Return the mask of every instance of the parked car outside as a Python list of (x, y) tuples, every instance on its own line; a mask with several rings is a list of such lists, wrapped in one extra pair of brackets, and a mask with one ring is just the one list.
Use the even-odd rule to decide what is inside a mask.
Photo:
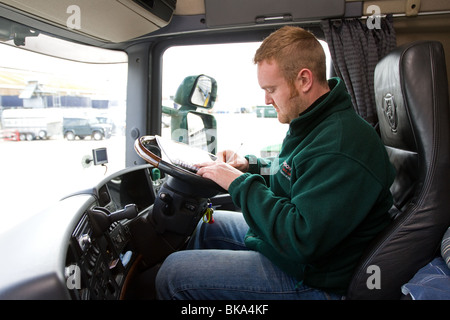
[(87, 137), (90, 137), (95, 140), (110, 139), (112, 132), (112, 125), (105, 123), (101, 123), (94, 119), (84, 118), (64, 118), (63, 123), (63, 127), (64, 137), (68, 140), (75, 140), (77, 136), (79, 139), (83, 139)]

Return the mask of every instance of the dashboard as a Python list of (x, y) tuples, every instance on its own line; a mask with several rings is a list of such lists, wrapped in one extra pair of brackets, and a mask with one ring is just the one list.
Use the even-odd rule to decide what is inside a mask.
[(92, 188), (69, 195), (58, 202), (8, 231), (0, 235), (0, 251), (3, 255), (0, 276), (0, 300), (37, 300), (49, 299), (82, 300), (155, 299), (154, 281), (160, 265), (169, 254), (185, 248), (190, 237), (208, 208), (235, 210), (229, 194), (218, 194), (210, 198), (195, 190), (196, 183), (187, 185), (183, 180), (160, 171), (151, 164), (128, 168), (111, 175)]
[(85, 190), (68, 196), (46, 210), (13, 229), (0, 236), (0, 249), (2, 253), (2, 271), (0, 275), (0, 299), (69, 299), (84, 300), (107, 299), (120, 299), (124, 293), (123, 289), (130, 277), (130, 272), (139, 255), (133, 243), (129, 225), (134, 221), (143, 220), (151, 209), (162, 180), (152, 181), (152, 168), (149, 164), (126, 169), (106, 179), (90, 190)]

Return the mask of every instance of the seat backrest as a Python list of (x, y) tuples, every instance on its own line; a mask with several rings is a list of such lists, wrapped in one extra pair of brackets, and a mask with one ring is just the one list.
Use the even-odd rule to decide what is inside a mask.
[(399, 47), (391, 52), (378, 63), (375, 72), (375, 95), (381, 135), (392, 163), (396, 169), (396, 178), (391, 189), (394, 198), (393, 221), (371, 244), (354, 273), (347, 295), (347, 299), (398, 299), (402, 297), (401, 286), (412, 278), (417, 271), (434, 257), (444, 233), (450, 224), (450, 126), (448, 84), (443, 46), (438, 42), (430, 41), (419, 41)]

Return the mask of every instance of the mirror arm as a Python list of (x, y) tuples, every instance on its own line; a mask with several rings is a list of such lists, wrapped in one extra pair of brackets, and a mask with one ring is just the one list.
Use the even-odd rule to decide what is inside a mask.
[(162, 106), (162, 113), (170, 116), (174, 116), (178, 115), (179, 111), (179, 110), (172, 108), (164, 106)]

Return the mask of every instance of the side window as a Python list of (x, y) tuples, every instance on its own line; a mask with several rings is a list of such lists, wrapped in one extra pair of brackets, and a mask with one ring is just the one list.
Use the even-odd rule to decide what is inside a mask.
[[(235, 150), (242, 155), (251, 154), (262, 157), (275, 156), (288, 129), (288, 125), (279, 123), (274, 107), (265, 104), (264, 93), (258, 84), (256, 67), (253, 62), (254, 55), (260, 44), (259, 42), (245, 43), (210, 45), (178, 46), (169, 48), (163, 55), (163, 81), (162, 104), (163, 108), (162, 131), (162, 136), (169, 138), (176, 128), (172, 128), (171, 116), (167, 109), (174, 110), (180, 109), (180, 102), (175, 95), (180, 85), (186, 77), (204, 74), (213, 78), (217, 81), (217, 97), (214, 106), (210, 109), (197, 108), (195, 112), (210, 114), (214, 118), (217, 128), (217, 144), (216, 151), (227, 149)], [(195, 126), (194, 121), (187, 119), (189, 127)], [(324, 47), (328, 54), (328, 49), (325, 42)]]
[[(210, 109), (197, 108), (197, 112), (208, 113), (214, 117), (217, 125), (217, 151), (228, 149), (237, 150), (241, 155), (250, 154), (261, 155), (261, 151), (272, 145), (279, 144), (286, 132), (287, 126), (279, 123), (271, 106), (265, 106), (263, 92), (260, 88), (257, 81), (256, 67), (252, 61), (254, 54), (260, 43), (247, 43), (211, 45), (182, 46), (169, 48), (165, 53), (163, 59), (163, 106), (179, 107), (174, 99), (177, 89), (187, 76), (204, 74), (213, 78), (217, 81), (217, 95), (215, 105)], [(162, 131), (163, 136), (171, 136), (170, 118), (164, 114), (163, 124), (167, 124)], [(269, 109), (262, 113), (264, 109)]]

